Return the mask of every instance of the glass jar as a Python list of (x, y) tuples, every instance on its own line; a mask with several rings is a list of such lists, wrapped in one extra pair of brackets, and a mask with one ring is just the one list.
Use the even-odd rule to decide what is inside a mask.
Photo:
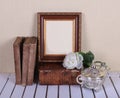
[(92, 63), (92, 66), (88, 68), (87, 68), (81, 72), (81, 74), (77, 76), (76, 80), (78, 84), (79, 84), (85, 87), (90, 89), (99, 90), (104, 82), (106, 77), (109, 70), (109, 69), (104, 62), (98, 61), (94, 61), (96, 62)]

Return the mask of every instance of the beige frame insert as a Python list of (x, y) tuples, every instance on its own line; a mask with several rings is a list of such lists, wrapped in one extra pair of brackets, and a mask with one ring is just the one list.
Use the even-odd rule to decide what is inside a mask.
[(75, 19), (60, 20), (44, 19), (44, 55), (64, 55), (69, 53), (70, 52), (74, 52), (75, 50)]

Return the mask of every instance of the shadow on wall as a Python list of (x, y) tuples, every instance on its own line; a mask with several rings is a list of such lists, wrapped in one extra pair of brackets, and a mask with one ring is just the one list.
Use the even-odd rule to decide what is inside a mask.
[(81, 45), (82, 49), (80, 50), (84, 51), (88, 51), (89, 50), (88, 46), (89, 48), (89, 44), (87, 36), (88, 32), (87, 29), (88, 31), (87, 26), (87, 24), (86, 17), (84, 13), (82, 13), (82, 27), (81, 36), (82, 34), (81, 38), (82, 40), (81, 41), (82, 47)]
[(0, 47), (0, 72), (14, 72), (14, 63), (13, 59), (14, 61), (13, 57), (14, 59), (13, 52), (13, 43), (15, 39), (14, 37), (13, 39), (10, 39), (9, 41), (9, 39), (5, 41), (4, 40), (4, 44), (3, 42), (2, 45)]
[(37, 13), (34, 13), (33, 15), (33, 19), (32, 30), (32, 34), (33, 36), (37, 36)]
[[(13, 44), (17, 36), (25, 36), (22, 34), (23, 35), (19, 34), (17, 35), (12, 35), (7, 39), (3, 40), (5, 41), (0, 45), (0, 72), (11, 72), (9, 73), (14, 72), (14, 57), (13, 48)], [(37, 13), (36, 13), (34, 14), (33, 15), (33, 19), (32, 17), (33, 22), (32, 23), (32, 28), (30, 28), (31, 31), (32, 32), (26, 35), (33, 36), (37, 36)]]

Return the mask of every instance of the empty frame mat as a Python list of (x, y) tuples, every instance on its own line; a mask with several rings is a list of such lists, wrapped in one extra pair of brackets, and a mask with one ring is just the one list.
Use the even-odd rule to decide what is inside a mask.
[(80, 19), (81, 14), (79, 13), (38, 13), (38, 47), (39, 61), (52, 62), (62, 62), (66, 54), (70, 53), (71, 52), (80, 51), (80, 37), (81, 33), (80, 26), (81, 19)]
[(45, 41), (44, 44), (44, 48), (45, 50), (44, 55), (63, 55), (76, 50), (73, 49), (75, 49), (74, 46), (75, 42), (74, 44), (75, 35), (74, 32), (75, 28), (74, 24), (75, 20), (65, 20), (61, 21), (57, 20), (51, 21), (53, 20), (45, 20), (44, 23), (45, 23), (44, 26), (44, 30), (45, 34), (44, 37)]

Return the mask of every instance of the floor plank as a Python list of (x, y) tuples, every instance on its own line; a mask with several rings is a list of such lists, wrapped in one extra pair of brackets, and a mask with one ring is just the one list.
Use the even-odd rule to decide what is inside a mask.
[(72, 85), (70, 86), (71, 90), (71, 98), (82, 98), (81, 89), (79, 85)]
[(120, 98), (120, 78), (118, 77), (111, 77), (111, 81), (112, 81), (114, 86), (115, 86), (116, 91), (119, 97)]
[(11, 98), (22, 98), (22, 97), (25, 87), (20, 85), (16, 85), (12, 95), (11, 94)]
[(0, 74), (0, 96), (2, 92), (2, 90), (3, 90), (5, 85), (8, 80), (9, 74)]
[(108, 76), (113, 77), (119, 77), (120, 76), (120, 72), (110, 72), (109, 71)]
[(94, 98), (94, 95), (92, 90), (82, 87), (83, 97), (86, 98)]
[(110, 80), (109, 77), (107, 77), (103, 85), (104, 85), (105, 90), (108, 97), (109, 98), (118, 98), (117, 94), (113, 86), (113, 85)]
[(13, 90), (14, 90), (15, 84), (15, 76), (13, 75), (11, 75), (10, 74), (9, 79), (6, 85), (1, 94), (0, 98), (10, 98), (11, 95)]
[(36, 84), (34, 84), (30, 86), (26, 86), (25, 92), (24, 93), (23, 98), (34, 98), (35, 88), (36, 90)]
[(31, 86), (28, 86), (24, 87), (20, 85), (15, 85), (15, 75), (13, 74), (0, 74), (0, 98), (22, 98), (23, 95), (23, 98), (108, 98), (120, 98), (120, 74), (118, 73), (111, 73), (110, 72), (109, 77), (107, 77), (101, 89), (98, 91), (97, 92), (86, 88), (84, 88), (79, 85), (58, 85), (43, 85), (35, 84)]
[(70, 95), (69, 90), (69, 85), (60, 85), (59, 88), (59, 98), (69, 98)]
[(45, 98), (46, 96), (46, 92), (47, 86), (45, 85), (39, 85), (38, 83), (36, 92), (35, 97), (36, 98)]
[(103, 87), (101, 87), (101, 89), (97, 91), (94, 91), (95, 97), (98, 98), (106, 98), (106, 97)]
[(52, 85), (54, 86), (48, 86), (47, 98), (58, 98), (58, 86), (56, 86)]

